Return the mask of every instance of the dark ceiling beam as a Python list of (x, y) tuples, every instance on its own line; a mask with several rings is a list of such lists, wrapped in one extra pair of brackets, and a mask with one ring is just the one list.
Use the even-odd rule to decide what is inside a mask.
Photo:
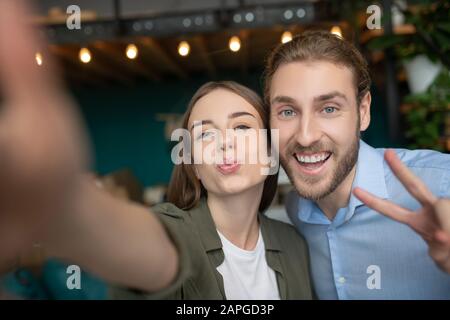
[(243, 30), (239, 33), (239, 37), (241, 41), (241, 46), (240, 53), (239, 51), (240, 56), (241, 64), (240, 62), (241, 71), (244, 76), (248, 74), (249, 58), (249, 42), (248, 44), (250, 34), (249, 30)]
[[(98, 41), (93, 43), (92, 47), (95, 48), (96, 55), (97, 57), (97, 53), (101, 59), (108, 62), (114, 66), (117, 66), (125, 72), (129, 73), (149, 79), (153, 81), (160, 81), (161, 77), (142, 64), (139, 60), (141, 59), (138, 51), (138, 56), (135, 60), (131, 60), (126, 57), (125, 52), (125, 46), (119, 44), (119, 48), (113, 44), (102, 41)], [(138, 48), (139, 51), (139, 45)]]
[(122, 17), (114, 19), (83, 22), (81, 30), (68, 30), (65, 24), (61, 25), (47, 25), (47, 34), (52, 43), (84, 43), (99, 40), (110, 40), (125, 37), (145, 36), (154, 37), (168, 37), (183, 34), (195, 34), (215, 32), (226, 29), (244, 29), (261, 28), (279, 25), (308, 24), (325, 20), (335, 19), (336, 17), (330, 16), (329, 3), (324, 1), (316, 2), (297, 2), (277, 4), (238, 7), (225, 10), (219, 7), (205, 11), (167, 14), (163, 15), (136, 18)]
[(133, 86), (134, 81), (128, 77), (112, 70), (100, 62), (98, 58), (97, 60), (94, 54), (92, 57), (92, 61), (86, 64), (79, 61), (78, 54), (78, 50), (71, 48), (59, 46), (51, 46), (51, 51), (55, 54), (67, 60), (70, 60), (76, 62), (81, 70), (79, 68), (78, 72), (83, 72), (83, 67), (84, 70), (112, 80), (120, 84), (127, 86)]
[(200, 60), (202, 64), (205, 68), (209, 77), (213, 79), (217, 78), (217, 70), (215, 66), (211, 57), (210, 52), (208, 49), (203, 36), (199, 35), (198, 36), (192, 37), (190, 41), (194, 50), (198, 53)]
[(151, 58), (156, 58), (157, 62), (155, 63), (160, 63), (164, 65), (174, 74), (181, 79), (187, 79), (188, 77), (187, 73), (171, 58), (159, 44), (158, 42), (151, 38), (145, 37), (140, 42), (144, 51), (144, 53), (148, 60)]

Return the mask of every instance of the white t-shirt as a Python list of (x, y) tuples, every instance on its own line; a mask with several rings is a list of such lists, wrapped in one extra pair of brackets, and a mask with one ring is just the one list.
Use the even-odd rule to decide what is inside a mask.
[(225, 258), (223, 263), (217, 267), (218, 272), (222, 275), (224, 283), (225, 295), (228, 300), (280, 300), (277, 282), (274, 270), (269, 267), (266, 260), (264, 242), (260, 231), (255, 249), (250, 251), (239, 248), (232, 243), (223, 235), (218, 231), (223, 246), (223, 250)]

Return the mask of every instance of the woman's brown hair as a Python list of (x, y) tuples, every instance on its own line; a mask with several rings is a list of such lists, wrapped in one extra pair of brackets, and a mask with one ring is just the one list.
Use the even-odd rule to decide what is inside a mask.
[[(167, 196), (167, 200), (182, 209), (187, 210), (196, 206), (202, 197), (206, 196), (207, 192), (195, 174), (193, 164), (182, 163), (175, 165), (169, 185)], [(215, 90), (220, 89), (227, 90), (240, 96), (253, 106), (260, 116), (262, 120), (264, 128), (269, 129), (269, 115), (265, 111), (264, 105), (262, 99), (252, 90), (244, 86), (232, 81), (221, 81), (219, 82), (209, 82), (200, 87), (193, 96), (189, 103), (182, 122), (182, 128), (188, 129), (188, 122), (193, 109), (198, 100)], [(259, 212), (264, 212), (270, 205), (275, 195), (277, 187), (278, 173), (267, 177), (264, 183), (263, 192), (259, 208)], [(270, 147), (270, 131), (268, 131), (268, 144)]]

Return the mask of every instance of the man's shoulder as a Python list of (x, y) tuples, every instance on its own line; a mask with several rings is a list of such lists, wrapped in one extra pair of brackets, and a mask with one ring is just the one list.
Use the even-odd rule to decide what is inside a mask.
[[(450, 171), (450, 154), (447, 154), (433, 150), (423, 149), (411, 150), (410, 149), (398, 149), (393, 149), (397, 155), (400, 159), (407, 167), (412, 168), (434, 169), (441, 170)], [(384, 154), (385, 149), (375, 149), (382, 154)], [(385, 163), (386, 167), (388, 165)]]

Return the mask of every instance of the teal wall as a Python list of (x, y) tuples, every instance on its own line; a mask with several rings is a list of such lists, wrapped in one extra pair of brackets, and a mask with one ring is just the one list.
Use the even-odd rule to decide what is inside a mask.
[[(172, 163), (170, 157), (171, 146), (167, 143), (164, 137), (164, 122), (160, 122), (155, 119), (157, 113), (183, 113), (188, 102), (199, 86), (209, 80), (204, 77), (195, 77), (185, 81), (176, 80), (160, 83), (143, 83), (130, 88), (119, 87), (115, 88), (74, 90), (73, 95), (80, 105), (90, 134), (95, 156), (95, 170), (100, 174), (105, 174), (125, 167), (130, 168), (143, 184), (147, 186), (168, 182), (172, 171)], [(386, 120), (384, 106), (375, 89), (372, 110), (372, 123), (364, 137), (367, 142), (375, 146), (388, 146)], [(218, 79), (234, 80), (246, 85), (261, 93), (261, 72), (255, 72), (244, 76), (222, 74)]]

